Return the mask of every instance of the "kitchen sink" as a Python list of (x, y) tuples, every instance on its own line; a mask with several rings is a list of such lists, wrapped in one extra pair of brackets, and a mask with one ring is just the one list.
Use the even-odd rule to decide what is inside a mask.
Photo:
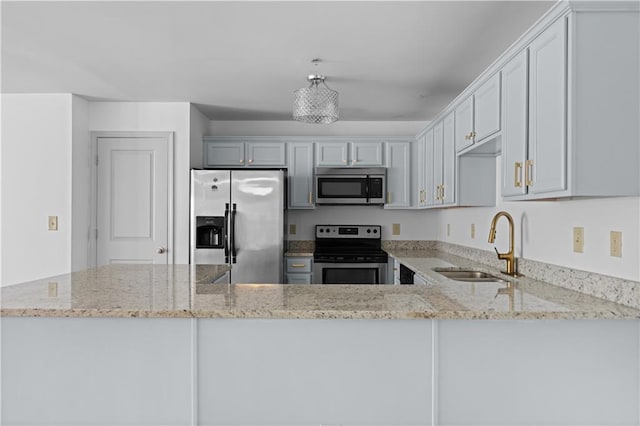
[(456, 281), (471, 282), (505, 282), (506, 280), (496, 276), (489, 274), (485, 272), (473, 270), (453, 269), (445, 269), (435, 268), (434, 271), (448, 278)]

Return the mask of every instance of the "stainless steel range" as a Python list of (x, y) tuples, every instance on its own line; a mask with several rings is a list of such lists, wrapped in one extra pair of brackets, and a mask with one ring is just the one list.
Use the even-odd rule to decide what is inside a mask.
[(314, 283), (321, 284), (386, 284), (388, 254), (381, 249), (381, 225), (316, 225), (315, 232), (314, 273)]

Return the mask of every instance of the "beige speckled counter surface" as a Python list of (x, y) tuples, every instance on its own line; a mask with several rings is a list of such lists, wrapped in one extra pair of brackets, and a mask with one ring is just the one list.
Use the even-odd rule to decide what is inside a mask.
[(314, 252), (310, 251), (295, 251), (289, 250), (285, 252), (285, 257), (312, 257)]
[(489, 267), (438, 250), (391, 250), (390, 254), (400, 260), (428, 281), (430, 285), (382, 285), (378, 286), (348, 285), (212, 284), (229, 269), (226, 265), (199, 266), (194, 270), (187, 265), (162, 266), (158, 265), (112, 265), (2, 288), (1, 316), (128, 317), (277, 318), (392, 319), (417, 319), (424, 318), (447, 319), (621, 319), (640, 318), (639, 310), (526, 278), (515, 279), (510, 287), (506, 283), (484, 282), (474, 283), (452, 281), (433, 271), (433, 267), (467, 267), (497, 273)]

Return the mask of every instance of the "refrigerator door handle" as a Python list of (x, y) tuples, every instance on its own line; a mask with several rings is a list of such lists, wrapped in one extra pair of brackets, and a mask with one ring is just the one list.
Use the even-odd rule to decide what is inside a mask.
[(229, 203), (225, 203), (224, 224), (224, 247), (225, 263), (229, 264), (229, 219), (230, 207)]
[(236, 209), (236, 203), (233, 203), (232, 207), (231, 218), (231, 232), (230, 230), (231, 239), (230, 237), (231, 243), (231, 247), (232, 263), (236, 263), (236, 259), (237, 253), (235, 241), (235, 227), (237, 210)]

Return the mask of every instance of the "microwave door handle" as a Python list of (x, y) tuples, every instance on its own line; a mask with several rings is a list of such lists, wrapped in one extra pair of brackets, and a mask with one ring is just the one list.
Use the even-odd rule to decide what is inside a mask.
[(236, 245), (235, 240), (235, 227), (237, 210), (236, 209), (236, 203), (233, 203), (232, 207), (231, 218), (231, 239), (230, 237), (231, 243), (231, 247), (232, 263), (236, 263), (237, 253)]
[(370, 181), (370, 177), (368, 174), (366, 177), (365, 189), (366, 203), (369, 203), (370, 201), (370, 193), (369, 191), (371, 183)]
[(230, 212), (229, 207), (229, 203), (225, 203), (224, 225), (224, 239), (223, 243), (224, 245), (225, 263), (229, 264), (229, 238), (228, 240), (229, 232), (229, 214)]

